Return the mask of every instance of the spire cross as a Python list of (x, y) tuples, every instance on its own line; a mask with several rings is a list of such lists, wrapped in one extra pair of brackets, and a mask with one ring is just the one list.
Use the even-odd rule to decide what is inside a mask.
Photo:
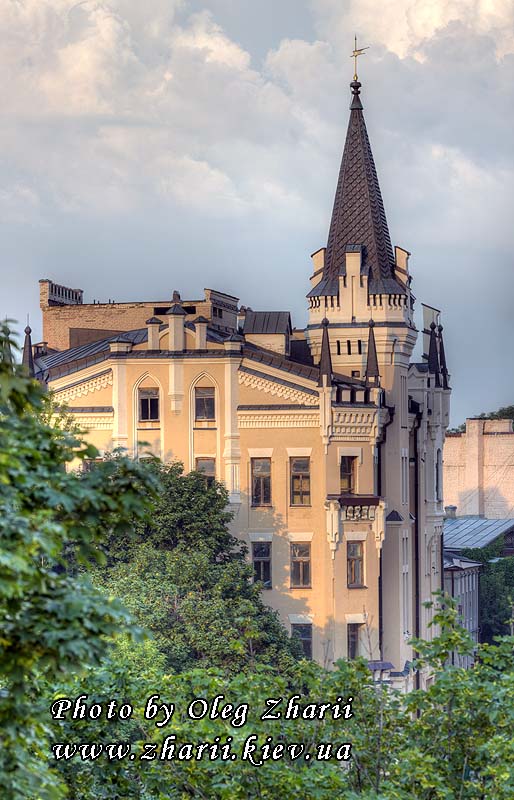
[(369, 49), (369, 46), (357, 49), (357, 38), (355, 34), (354, 41), (354, 49), (352, 55), (350, 56), (354, 58), (354, 80), (356, 81), (358, 80), (357, 69), (357, 58), (360, 56), (365, 54), (365, 50)]

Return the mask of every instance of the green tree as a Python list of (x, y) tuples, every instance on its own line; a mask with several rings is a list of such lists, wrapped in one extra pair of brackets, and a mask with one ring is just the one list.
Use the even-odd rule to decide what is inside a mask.
[(145, 467), (156, 479), (159, 494), (152, 501), (151, 516), (144, 524), (135, 519), (130, 535), (111, 537), (106, 548), (107, 566), (93, 568), (93, 579), (96, 585), (120, 599), (140, 623), (152, 631), (161, 650), (165, 655), (168, 670), (179, 671), (195, 666), (218, 667), (235, 672), (260, 662), (286, 670), (301, 653), (299, 642), (290, 639), (277, 614), (262, 601), (260, 585), (253, 583), (252, 569), (246, 562), (246, 547), (230, 533), (228, 526), (231, 516), (227, 511), (228, 495), (223, 485), (216, 482), (208, 486), (200, 473), (185, 474), (180, 463), (163, 465), (155, 461)]
[(37, 708), (45, 680), (56, 680), (69, 671), (100, 662), (105, 650), (105, 639), (124, 626), (129, 616), (118, 602), (95, 589), (86, 575), (72, 578), (63, 567), (63, 551), (66, 546), (79, 564), (99, 556), (98, 543), (106, 532), (115, 537), (134, 519), (143, 520), (147, 503), (134, 492), (134, 484), (145, 485), (148, 498), (152, 491), (152, 476), (128, 460), (102, 466), (101, 471), (82, 478), (64, 467), (75, 458), (93, 457), (97, 452), (72, 433), (48, 423), (48, 399), (39, 384), (26, 376), (22, 367), (15, 367), (9, 330), (5, 323), (0, 329), (0, 735), (0, 764), (1, 796), (7, 800), (60, 798), (60, 785), (47, 760), (49, 717)]
[(513, 616), (514, 593), (514, 557), (501, 557), (504, 547), (504, 536), (501, 536), (489, 545), (483, 548), (470, 548), (463, 551), (464, 556), (483, 564), (479, 581), (479, 615), (480, 637), (483, 642), (493, 643), (494, 637), (505, 635), (510, 631), (509, 621)]

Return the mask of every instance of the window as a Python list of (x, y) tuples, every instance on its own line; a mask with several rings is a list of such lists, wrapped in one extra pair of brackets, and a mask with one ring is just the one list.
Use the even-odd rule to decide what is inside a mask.
[(340, 490), (341, 494), (354, 494), (356, 486), (356, 470), (357, 458), (353, 456), (342, 456), (340, 466)]
[(359, 638), (361, 625), (358, 623), (347, 623), (347, 651), (349, 660), (355, 660), (359, 655)]
[(310, 505), (310, 460), (307, 456), (300, 458), (290, 458), (291, 489), (291, 505), (295, 505), (306, 506)]
[(341, 344), (340, 340), (337, 340), (336, 343), (336, 349), (337, 355), (341, 355)]
[(436, 456), (436, 494), (436, 501), (440, 502), (442, 499), (442, 452), (438, 448)]
[(358, 354), (361, 355), (363, 351), (362, 350), (362, 340), (359, 339), (357, 343), (358, 349)]
[(196, 420), (215, 420), (215, 392), (214, 387), (203, 388), (197, 387), (195, 390), (195, 416)]
[(207, 487), (212, 486), (216, 476), (215, 458), (196, 458), (196, 470), (204, 475)]
[(213, 307), (213, 316), (218, 318), (222, 318), (223, 316), (223, 312), (221, 308)]
[(86, 473), (94, 470), (103, 459), (83, 459), (82, 464), (82, 472)]
[(311, 587), (311, 564), (310, 543), (291, 543), (291, 567), (290, 584), (292, 588)]
[(360, 378), (360, 370), (352, 370), (351, 372), (351, 376), (354, 378)]
[(159, 394), (158, 389), (141, 389), (139, 392), (139, 421), (159, 421)]
[(351, 340), (347, 340), (347, 354), (350, 355), (352, 354)]
[(347, 582), (348, 588), (360, 588), (364, 586), (363, 577), (363, 542), (347, 542)]
[(312, 659), (312, 624), (292, 624), (291, 627), (292, 636), (295, 636), (299, 638), (303, 649), (304, 655), (306, 659)]
[(252, 543), (252, 555), (254, 571), (254, 582), (261, 581), (265, 589), (272, 589), (271, 570), (271, 542)]
[(252, 484), (252, 506), (267, 506), (271, 505), (271, 458), (251, 458)]

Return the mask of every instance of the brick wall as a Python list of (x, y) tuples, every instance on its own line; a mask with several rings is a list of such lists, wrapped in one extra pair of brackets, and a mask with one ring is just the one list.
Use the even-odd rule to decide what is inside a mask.
[(457, 515), (479, 514), (489, 518), (514, 518), (514, 436), (511, 420), (489, 420), (467, 419), (466, 424), (466, 434), (447, 436), (444, 451), (444, 504), (457, 506)]

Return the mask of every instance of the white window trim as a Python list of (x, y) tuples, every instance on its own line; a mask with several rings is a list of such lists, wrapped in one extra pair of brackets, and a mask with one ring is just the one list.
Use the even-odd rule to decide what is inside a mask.
[(271, 458), (273, 454), (273, 448), (248, 448), (248, 454), (249, 458)]
[(359, 460), (359, 465), (363, 464), (363, 447), (338, 447), (338, 462), (340, 465), (342, 456), (357, 457)]
[(272, 542), (274, 533), (270, 531), (254, 531), (247, 534), (251, 543), (257, 542)]
[(287, 455), (291, 458), (296, 457), (311, 457), (312, 451), (312, 447), (310, 448), (286, 448)]
[(288, 617), (290, 624), (311, 624), (312, 626), (313, 620), (313, 615), (297, 614), (289, 614)]
[(345, 620), (346, 624), (366, 624), (366, 615), (363, 613), (354, 613), (352, 614), (345, 614)]
[(343, 537), (348, 541), (366, 541), (367, 539), (368, 532), (364, 530), (364, 531), (343, 531)]
[(288, 532), (287, 536), (290, 542), (295, 542), (299, 543), (306, 542), (311, 542), (313, 538), (313, 532)]

